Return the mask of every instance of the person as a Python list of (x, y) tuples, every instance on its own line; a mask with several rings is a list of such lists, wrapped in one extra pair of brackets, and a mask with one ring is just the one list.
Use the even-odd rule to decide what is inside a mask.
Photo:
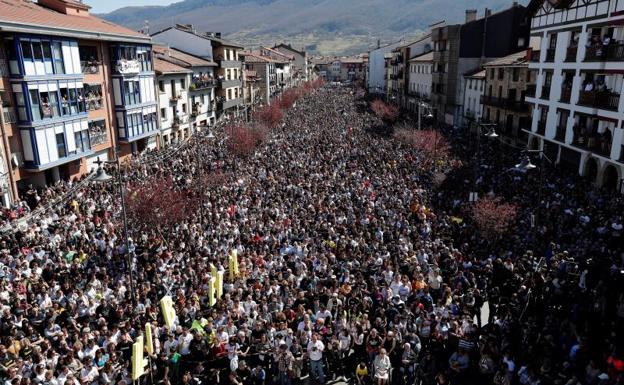
[(390, 359), (387, 354), (385, 348), (381, 348), (378, 355), (376, 357), (373, 364), (374, 370), (374, 375), (378, 385), (384, 385), (388, 382), (390, 374), (391, 368), (391, 364)]
[(357, 366), (355, 372), (355, 378), (357, 382), (358, 385), (363, 385), (368, 383), (369, 377), (369, 372), (368, 367), (367, 367), (365, 362), (361, 361)]
[(314, 333), (311, 338), (307, 345), (307, 350), (310, 363), (310, 367), (311, 375), (321, 384), (325, 384), (325, 375), (323, 371), (323, 353), (325, 346), (321, 340), (319, 340), (319, 333)]
[(410, 343), (405, 343), (403, 346), (403, 352), (401, 358), (401, 363), (400, 370), (402, 377), (406, 379), (406, 383), (412, 383), (415, 374), (417, 358), (417, 354), (411, 347)]
[(288, 349), (286, 342), (282, 342), (279, 347), (278, 355), (276, 359), (278, 368), (279, 376), (279, 385), (291, 385), (291, 379), (293, 376), (293, 367), (295, 359), (292, 353)]

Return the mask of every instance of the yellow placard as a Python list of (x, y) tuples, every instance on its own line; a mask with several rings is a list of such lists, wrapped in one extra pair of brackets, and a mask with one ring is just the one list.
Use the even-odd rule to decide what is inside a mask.
[(173, 302), (170, 296), (165, 296), (160, 300), (161, 310), (165, 319), (165, 323), (168, 328), (172, 328), (171, 327), (175, 321), (176, 315), (175, 309), (173, 306)]
[(216, 278), (212, 277), (211, 277), (208, 283), (208, 287), (209, 305), (211, 307), (215, 305), (216, 301), (215, 294)]
[(138, 337), (136, 341), (133, 345), (132, 356), (132, 379), (136, 380), (144, 374), (144, 361), (143, 357), (144, 343), (143, 337), (142, 335)]
[(149, 322), (145, 324), (145, 331), (146, 349), (147, 353), (151, 356), (153, 356), (154, 352), (151, 324)]
[(223, 293), (223, 284), (224, 272), (222, 271), (218, 271), (216, 277), (216, 296), (219, 300), (222, 297)]

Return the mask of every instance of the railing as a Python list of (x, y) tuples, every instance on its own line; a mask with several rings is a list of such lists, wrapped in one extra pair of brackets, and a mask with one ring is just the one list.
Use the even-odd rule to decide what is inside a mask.
[(169, 98), (170, 103), (172, 104), (176, 103), (181, 99), (181, 95), (179, 94), (175, 95), (174, 95)]
[(84, 74), (97, 74), (99, 71), (100, 62), (89, 61), (81, 61), (81, 72)]
[(549, 83), (548, 85), (544, 85), (542, 88), (541, 99), (549, 99), (550, 97), (550, 90), (551, 86)]
[(93, 111), (98, 110), (102, 108), (102, 98), (101, 96), (99, 97), (90, 97), (85, 99), (86, 103), (86, 107), (88, 111)]
[(572, 62), (576, 61), (577, 54), (578, 50), (578, 46), (572, 46), (567, 48), (565, 61), (568, 62)]
[(585, 61), (624, 61), (624, 43), (615, 43), (607, 46), (601, 45), (597, 45), (589, 47), (586, 50)]
[(533, 50), (531, 53), (531, 62), (538, 62), (540, 61), (540, 57), (541, 51), (539, 50)]
[(535, 97), (536, 91), (536, 85), (534, 84), (530, 84), (526, 86), (526, 90), (525, 95), (528, 97)]
[(8, 64), (6, 60), (7, 59), (0, 59), (0, 77), (6, 77), (10, 76), (10, 72)]
[(556, 127), (556, 131), (555, 140), (562, 141), (566, 140), (565, 139), (566, 133), (566, 127), (564, 124), (563, 126), (559, 125)]
[(537, 126), (537, 133), (541, 135), (545, 135), (546, 125), (546, 121), (538, 121)]
[(560, 102), (565, 103), (569, 103), (571, 98), (571, 88), (567, 87), (563, 87), (565, 88), (562, 88)]
[(579, 100), (578, 104), (580, 105), (604, 109), (609, 110), (613, 110), (617, 111), (619, 106), (620, 94), (607, 91), (599, 92), (601, 91), (581, 91), (579, 96)]
[(130, 60), (120, 59), (115, 62), (115, 68), (117, 73), (124, 74), (137, 74), (141, 72), (141, 63), (137, 60)]
[(4, 122), (5, 124), (16, 123), (17, 121), (17, 115), (14, 108), (12, 107), (4, 107), (3, 110), (3, 114)]
[(217, 86), (217, 81), (213, 79), (208, 79), (210, 80), (193, 80), (189, 86), (189, 90), (191, 91), (195, 91), (209, 88), (213, 88)]
[(585, 149), (600, 155), (606, 156), (610, 156), (612, 143), (612, 140), (610, 136), (603, 136), (596, 134), (575, 134), (572, 144), (583, 149)]
[(553, 62), (555, 58), (555, 54), (556, 50), (555, 48), (549, 48), (548, 50), (547, 48), (545, 62)]
[(95, 133), (90, 132), (89, 135), (91, 146), (94, 146), (102, 144), (107, 142), (108, 140), (108, 135), (106, 131), (103, 131), (99, 132), (93, 132)]

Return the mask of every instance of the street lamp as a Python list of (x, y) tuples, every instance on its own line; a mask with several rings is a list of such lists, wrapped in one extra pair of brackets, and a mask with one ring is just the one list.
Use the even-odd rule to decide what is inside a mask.
[(133, 305), (136, 305), (136, 297), (133, 276), (133, 257), (130, 251), (130, 242), (128, 234), (128, 225), (124, 190), (119, 161), (119, 157), (115, 156), (115, 160), (111, 161), (101, 161), (98, 157), (95, 163), (99, 165), (95, 176), (93, 179), (96, 183), (108, 183), (114, 178), (107, 174), (105, 170), (102, 166), (102, 164), (115, 164), (117, 169), (117, 176), (116, 180), (119, 186), (119, 192), (121, 203), (124, 228), (124, 241), (126, 250), (127, 266), (129, 278), (131, 297)]
[(527, 154), (522, 158), (520, 163), (515, 165), (514, 169), (517, 171), (522, 172), (526, 172), (534, 169), (538, 167), (532, 163), (530, 158)]
[[(533, 170), (539, 168), (539, 178), (538, 201), (538, 205), (537, 212), (535, 218), (534, 225), (537, 226), (541, 209), (542, 194), (544, 182), (544, 177), (543, 173), (544, 165), (544, 160), (548, 161), (549, 163), (554, 164), (554, 162), (547, 156), (543, 150), (525, 150), (522, 158), (519, 164), (516, 164), (513, 170), (520, 172), (525, 172)], [(540, 165), (539, 167), (534, 164), (531, 161), (529, 154), (533, 153), (539, 154), (540, 158)]]
[[(427, 108), (428, 106), (424, 103), (418, 103), (418, 129), (421, 130), (421, 108)], [(424, 116), (428, 119), (432, 119), (433, 117), (429, 109), (428, 114)]]

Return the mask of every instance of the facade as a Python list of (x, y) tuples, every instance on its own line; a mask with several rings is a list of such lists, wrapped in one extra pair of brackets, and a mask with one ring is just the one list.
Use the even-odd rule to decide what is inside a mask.
[[(243, 71), (243, 75), (244, 79), (243, 84), (243, 102), (246, 107), (246, 110), (248, 114), (252, 112), (261, 102), (260, 83), (264, 80), (259, 77), (257, 71), (247, 68), (247, 64), (245, 63), (245, 68)], [(249, 115), (245, 118), (248, 120), (250, 118)]]
[(464, 126), (469, 126), (474, 122), (482, 120), (482, 107), (481, 103), (483, 98), (486, 80), (486, 71), (482, 70), (477, 70), (476, 72), (470, 73), (464, 75), (464, 93), (463, 108)]
[(410, 81), (411, 69), (410, 60), (431, 51), (431, 35), (426, 35), (411, 43), (397, 47), (392, 52), (392, 62), (391, 60), (392, 72), (390, 82), (392, 90), (392, 97), (399, 107), (411, 110), (413, 107), (413, 98), (410, 98)]
[(294, 57), (291, 55), (283, 53), (267, 47), (260, 47), (258, 52), (261, 56), (266, 57), (272, 60), (275, 66), (275, 71), (278, 87), (280, 92), (294, 86), (296, 82), (293, 76), (292, 65), (294, 62)]
[(409, 75), (408, 92), (408, 110), (412, 112), (417, 112), (418, 103), (430, 103), (432, 79), (433, 59), (433, 52), (429, 52), (412, 58), (408, 61)]
[(104, 160), (112, 159), (118, 153), (122, 156), (154, 146), (158, 125), (151, 39), (147, 36), (104, 21), (89, 14), (89, 7), (79, 2), (62, 0), (40, 0), (26, 5), (23, 0), (5, 0), (2, 7), (6, 9), (0, 21), (0, 93), (2, 98), (3, 170), (9, 193), (5, 195), (5, 203), (18, 197), (18, 190), (27, 188), (28, 184), (39, 185), (79, 177), (94, 169), (97, 158)]
[(537, 73), (535, 94), (529, 93), (526, 98), (534, 110), (528, 144), (530, 148), (541, 149), (552, 160), (608, 189), (623, 191), (624, 165), (624, 99), (622, 95), (624, 76), (622, 71), (624, 60), (624, 1), (608, 0), (541, 1), (533, 0), (528, 6), (531, 17), (531, 61), (528, 67)]
[(368, 66), (366, 75), (367, 87), (368, 92), (372, 94), (384, 95), (388, 93), (389, 65), (392, 50), (403, 44), (402, 40), (382, 46), (378, 43), (378, 47), (368, 52)]
[(289, 44), (278, 44), (272, 49), (281, 53), (292, 57), (293, 61), (291, 64), (293, 76), (294, 82), (295, 80), (295, 85), (299, 85), (300, 82), (309, 80), (311, 67), (309, 66), (307, 53), (303, 50), (299, 50), (295, 49)]
[(334, 59), (326, 57), (314, 57), (310, 59), (311, 65), (318, 75), (321, 78), (326, 81), (330, 80), (330, 65)]
[(215, 61), (218, 65), (215, 71), (215, 75), (218, 83), (216, 90), (216, 113), (218, 118), (224, 115), (238, 115), (243, 106), (242, 77), (243, 67), (239, 55), (243, 47), (235, 43), (224, 40), (219, 32), (199, 32), (191, 25), (182, 25), (177, 25), (152, 34), (152, 39), (156, 42), (168, 46), (210, 62)]
[(244, 60), (246, 71), (253, 71), (256, 80), (257, 86), (256, 96), (253, 103), (264, 104), (271, 104), (274, 98), (277, 97), (280, 92), (281, 88), (278, 81), (276, 66), (276, 60), (266, 55), (262, 55), (260, 51), (253, 52), (244, 52), (240, 55)]
[(511, 7), (493, 15), (487, 8), (484, 18), (477, 19), (476, 11), (470, 9), (466, 13), (466, 23), (459, 25), (438, 25), (432, 28), (431, 34), (434, 47), (432, 88), (432, 105), (437, 114), (438, 120), (450, 125), (461, 126), (463, 119), (462, 105), (464, 96), (464, 74), (480, 69), (486, 63), (497, 58), (503, 57), (527, 48), (529, 41), (529, 28), (526, 7), (516, 4)]
[(157, 77), (159, 96), (160, 134), (160, 145), (163, 147), (182, 141), (190, 135), (191, 131), (189, 127), (189, 92), (188, 88), (192, 77), (192, 71), (183, 67), (177, 65), (167, 60), (159, 55), (155, 56), (155, 69)]
[(486, 75), (485, 82), (485, 92), (481, 99), (483, 106), (483, 119), (488, 122), (498, 123), (497, 133), (503, 138), (514, 142), (527, 143), (527, 137), (526, 131), (531, 125), (531, 112), (525, 100), (527, 89), (534, 85), (534, 76), (528, 68), (527, 51), (520, 52), (490, 62), (484, 66)]

